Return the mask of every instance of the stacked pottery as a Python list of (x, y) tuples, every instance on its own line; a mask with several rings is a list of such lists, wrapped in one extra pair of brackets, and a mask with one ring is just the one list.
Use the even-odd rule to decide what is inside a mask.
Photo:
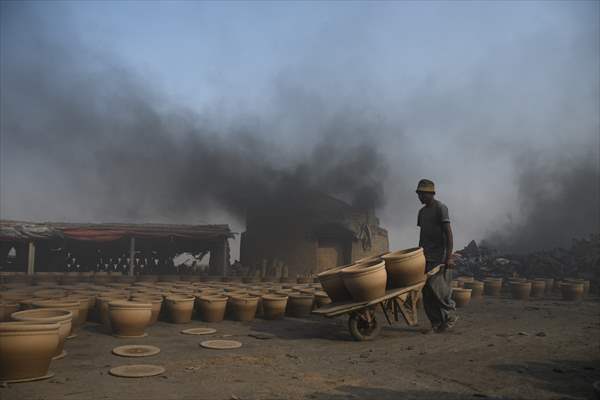
[(76, 336), (76, 333), (80, 327), (79, 322), (80, 302), (76, 301), (63, 301), (59, 299), (57, 300), (43, 300), (32, 303), (35, 308), (53, 309), (57, 309), (69, 311), (72, 313), (72, 319), (71, 332), (67, 338), (72, 338)]
[(532, 286), (531, 293), (531, 297), (536, 298), (540, 298), (544, 297), (546, 290), (546, 280), (544, 279), (536, 279), (532, 281), (531, 282)]
[(151, 321), (152, 311), (152, 303), (143, 303), (121, 300), (115, 300), (108, 302), (110, 323), (114, 334), (118, 337), (141, 337), (146, 336), (145, 329)]
[(483, 280), (484, 284), (484, 295), (488, 296), (497, 297), (501, 295), (503, 279), (501, 278), (488, 277)]
[(359, 302), (366, 301), (370, 301), (385, 295), (387, 279), (387, 272), (385, 266), (385, 262), (374, 262), (374, 263), (361, 264), (355, 265), (345, 268), (341, 271), (343, 282), (353, 300)]
[(35, 323), (18, 321), (20, 322), (0, 322), (0, 381), (9, 382), (34, 380), (49, 377), (48, 371), (52, 358), (55, 354), (60, 340), (59, 333), (60, 325), (48, 323), (41, 324)]
[(291, 293), (288, 297), (287, 305), (286, 310), (286, 315), (293, 317), (300, 318), (309, 316), (312, 310), (314, 301), (314, 295), (309, 294), (295, 293)]
[(72, 318), (72, 314), (70, 311), (54, 309), (32, 309), (23, 311), (16, 312), (11, 315), (11, 318), (16, 321), (20, 321), (44, 324), (42, 323), (58, 324), (59, 328), (58, 332), (59, 336), (59, 341), (55, 352), (52, 359), (56, 360), (62, 358), (67, 354), (64, 351), (64, 342), (71, 332)]
[(263, 313), (262, 317), (265, 319), (270, 320), (280, 319), (284, 317), (288, 300), (287, 296), (272, 294), (262, 295)]
[(471, 299), (471, 295), (472, 289), (462, 288), (456, 288), (452, 289), (452, 298), (454, 301), (456, 305), (456, 307), (464, 307), (468, 305)]
[(510, 283), (510, 288), (513, 299), (520, 300), (528, 300), (530, 296), (532, 286), (532, 282), (512, 280)]
[(250, 321), (255, 318), (258, 302), (258, 298), (245, 295), (235, 295), (229, 298), (228, 305), (230, 308), (230, 315), (233, 320), (240, 321)]
[(562, 282), (560, 285), (563, 300), (570, 301), (579, 301), (583, 299), (584, 295), (584, 284), (580, 282), (579, 283), (569, 282)]
[(219, 322), (224, 319), (227, 306), (228, 298), (227, 296), (212, 294), (214, 295), (201, 295), (196, 297), (196, 304), (199, 318), (204, 321), (209, 322)]
[(195, 299), (194, 296), (189, 296), (177, 294), (178, 295), (174, 295), (166, 297), (166, 303), (167, 311), (170, 317), (171, 322), (180, 324), (185, 323), (191, 322)]
[(399, 288), (413, 285), (426, 280), (426, 272), (425, 270), (426, 262), (423, 249), (419, 247), (398, 251), (381, 256), (385, 263), (385, 268), (389, 277), (390, 284), (390, 288)]
[(471, 293), (470, 298), (473, 299), (478, 299), (482, 297), (483, 296), (484, 288), (484, 282), (478, 281), (465, 281), (464, 284), (464, 289), (470, 289)]
[(322, 272), (317, 276), (325, 292), (326, 292), (333, 302), (341, 302), (351, 300), (352, 297), (346, 288), (341, 275), (341, 271), (349, 265), (345, 265)]

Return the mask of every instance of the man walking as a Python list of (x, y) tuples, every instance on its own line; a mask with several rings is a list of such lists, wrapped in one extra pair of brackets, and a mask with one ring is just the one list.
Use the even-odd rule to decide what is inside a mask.
[(451, 297), (451, 284), (453, 263), (452, 259), (453, 245), (453, 238), (447, 206), (435, 198), (435, 190), (434, 183), (427, 179), (421, 179), (416, 190), (420, 202), (425, 205), (419, 210), (417, 224), (420, 228), (419, 246), (423, 248), (426, 260), (426, 268), (427, 272), (440, 264), (445, 264), (441, 271), (434, 275), (429, 277), (422, 291), (425, 311), (432, 325), (432, 331), (440, 333), (452, 328), (458, 318), (454, 315), (455, 305)]

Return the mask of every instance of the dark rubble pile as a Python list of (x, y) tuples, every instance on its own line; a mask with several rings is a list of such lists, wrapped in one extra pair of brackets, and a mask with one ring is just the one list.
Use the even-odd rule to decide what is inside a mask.
[(596, 283), (600, 283), (600, 234), (592, 234), (588, 238), (580, 239), (574, 239), (569, 249), (558, 248), (524, 254), (518, 254), (502, 253), (483, 243), (479, 245), (473, 240), (463, 249), (456, 252), (455, 262), (458, 274), (473, 276), (480, 278), (485, 276), (512, 277), (524, 277), (528, 278), (545, 277), (559, 279), (576, 277), (590, 280)]

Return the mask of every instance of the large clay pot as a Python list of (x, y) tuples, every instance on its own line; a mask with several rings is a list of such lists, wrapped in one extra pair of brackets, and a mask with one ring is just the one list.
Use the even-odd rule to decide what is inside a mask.
[(150, 321), (148, 326), (154, 325), (158, 320), (162, 308), (163, 300), (163, 296), (158, 296), (140, 295), (138, 296), (132, 296), (131, 300), (135, 302), (150, 303), (152, 304), (152, 312)]
[(465, 286), (463, 285), (467, 282), (472, 282), (475, 280), (474, 277), (470, 276), (461, 276), (455, 279), (458, 283), (458, 287), (460, 288), (464, 288)]
[(562, 282), (560, 286), (563, 300), (572, 301), (579, 301), (583, 299), (584, 293), (584, 283)]
[(20, 322), (0, 322), (0, 381), (34, 380), (45, 377), (48, 373), (49, 366), (59, 344), (59, 324), (46, 323), (42, 324), (18, 321)]
[[(286, 315), (292, 317), (301, 318), (309, 316), (313, 308), (314, 300), (314, 295), (297, 293), (293, 293), (288, 296), (286, 311)], [(385, 264), (381, 263), (382, 267)]]
[(489, 296), (496, 297), (500, 297), (502, 289), (502, 279), (500, 278), (485, 278), (483, 282), (484, 282), (484, 295)]
[(262, 295), (262, 299), (263, 311), (262, 318), (269, 320), (279, 319), (283, 318), (286, 312), (286, 308), (288, 300), (288, 296), (276, 295), (272, 294)]
[(536, 298), (540, 298), (544, 297), (546, 290), (546, 280), (544, 279), (536, 279), (532, 281), (531, 280), (532, 287), (530, 296)]
[(510, 288), (513, 299), (520, 300), (528, 300), (530, 296), (532, 286), (531, 282), (524, 282), (512, 280), (510, 284)]
[(76, 301), (63, 301), (59, 299), (57, 300), (44, 300), (37, 302), (33, 303), (34, 308), (39, 308), (58, 309), (70, 311), (72, 314), (72, 322), (71, 331), (69, 337), (74, 336), (79, 329), (80, 325), (78, 325), (80, 308), (80, 302)]
[(354, 301), (370, 301), (377, 298), (385, 296), (386, 285), (387, 281), (387, 273), (384, 262), (370, 264), (361, 264), (348, 267), (342, 270), (342, 278), (345, 286), (350, 293)]
[(79, 327), (83, 326), (87, 320), (89, 311), (95, 304), (95, 297), (86, 296), (72, 295), (73, 296), (68, 296), (61, 300), (68, 301), (75, 301), (79, 302), (79, 313), (74, 323)]
[(546, 287), (545, 288), (545, 293), (546, 295), (550, 295), (554, 290), (554, 286), (555, 282), (554, 278), (545, 278)]
[(568, 278), (564, 280), (564, 282), (571, 283), (582, 283), (584, 288), (583, 295), (583, 297), (586, 297), (588, 295), (590, 287), (590, 281), (588, 280), (573, 278)]
[(194, 305), (195, 298), (192, 296), (174, 295), (166, 298), (167, 311), (170, 317), (171, 322), (176, 323), (188, 323), (191, 321)]
[(332, 300), (334, 302), (340, 302), (352, 300), (352, 297), (345, 286), (341, 274), (342, 270), (351, 265), (345, 265), (330, 269), (319, 274), (317, 276), (324, 290)]
[(199, 318), (204, 321), (209, 322), (219, 322), (223, 320), (225, 316), (225, 312), (227, 307), (228, 297), (220, 295), (203, 295), (205, 294), (196, 297), (196, 304)]
[(473, 299), (478, 299), (482, 297), (483, 296), (484, 286), (484, 282), (478, 281), (465, 281), (464, 284), (464, 289), (470, 289), (471, 291), (470, 298)]
[(250, 296), (233, 296), (229, 298), (228, 305), (230, 309), (230, 314), (232, 319), (238, 321), (250, 321), (255, 318), (258, 302), (258, 298)]
[(416, 284), (426, 280), (426, 272), (425, 270), (426, 262), (423, 249), (419, 248), (412, 248), (398, 251), (387, 254), (381, 257), (385, 262), (385, 268), (389, 277), (390, 283), (390, 288), (399, 288)]
[(0, 322), (10, 321), (10, 317), (12, 313), (17, 312), (20, 308), (19, 304), (15, 302), (9, 301), (0, 301)]
[(105, 293), (96, 297), (96, 307), (98, 315), (99, 321), (101, 325), (104, 332), (110, 334), (112, 333), (112, 328), (110, 320), (109, 309), (109, 302), (116, 300), (127, 300), (127, 296), (116, 294), (109, 295)]
[(52, 359), (56, 359), (64, 357), (63, 351), (64, 349), (64, 342), (71, 332), (72, 318), (72, 313), (66, 310), (52, 309), (30, 309), (32, 310), (19, 311), (12, 314), (11, 318), (16, 321), (24, 321), (34, 323), (51, 323), (59, 325), (59, 342)]
[(119, 337), (139, 337), (146, 336), (145, 329), (150, 322), (152, 314), (152, 303), (142, 303), (120, 300), (115, 300), (108, 302), (110, 322), (114, 334)]
[(471, 294), (472, 290), (471, 289), (461, 288), (456, 288), (452, 289), (452, 298), (454, 301), (456, 305), (456, 307), (463, 307), (467, 306), (470, 302), (471, 298)]

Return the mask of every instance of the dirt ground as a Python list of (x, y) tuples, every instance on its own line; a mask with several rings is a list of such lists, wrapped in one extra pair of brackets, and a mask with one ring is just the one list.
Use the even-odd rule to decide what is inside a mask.
[[(149, 336), (141, 339), (119, 339), (97, 332), (95, 324), (88, 324), (78, 337), (67, 342), (68, 357), (51, 363), (53, 378), (43, 381), (7, 385), (0, 388), (1, 400), (74, 399), (313, 399), (319, 400), (372, 399), (586, 399), (593, 398), (592, 383), (600, 378), (600, 301), (594, 297), (578, 304), (552, 299), (523, 302), (506, 299), (490, 299), (486, 298), (459, 310), (460, 319), (452, 332), (426, 335), (421, 332), (428, 323), (421, 309), (419, 327), (408, 327), (403, 323), (384, 328), (380, 336), (373, 342), (354, 342), (348, 334), (346, 317), (327, 319), (320, 317), (274, 321), (257, 320), (247, 323), (228, 321), (212, 324), (195, 321), (191, 324), (179, 325), (162, 322), (148, 329)], [(137, 379), (118, 378), (107, 374), (110, 368), (120, 364), (150, 363), (165, 366), (166, 372), (160, 376)], [(111, 354), (111, 349), (121, 344), (149, 344), (162, 348), (158, 355), (145, 358), (123, 358)], [(234, 350), (211, 350), (200, 348), (199, 342), (208, 338), (226, 338), (241, 341), (244, 347)], [(211, 326), (218, 330), (216, 334), (208, 336), (179, 335), (181, 328)], [(269, 339), (258, 339), (248, 335), (254, 332), (271, 334)]]

